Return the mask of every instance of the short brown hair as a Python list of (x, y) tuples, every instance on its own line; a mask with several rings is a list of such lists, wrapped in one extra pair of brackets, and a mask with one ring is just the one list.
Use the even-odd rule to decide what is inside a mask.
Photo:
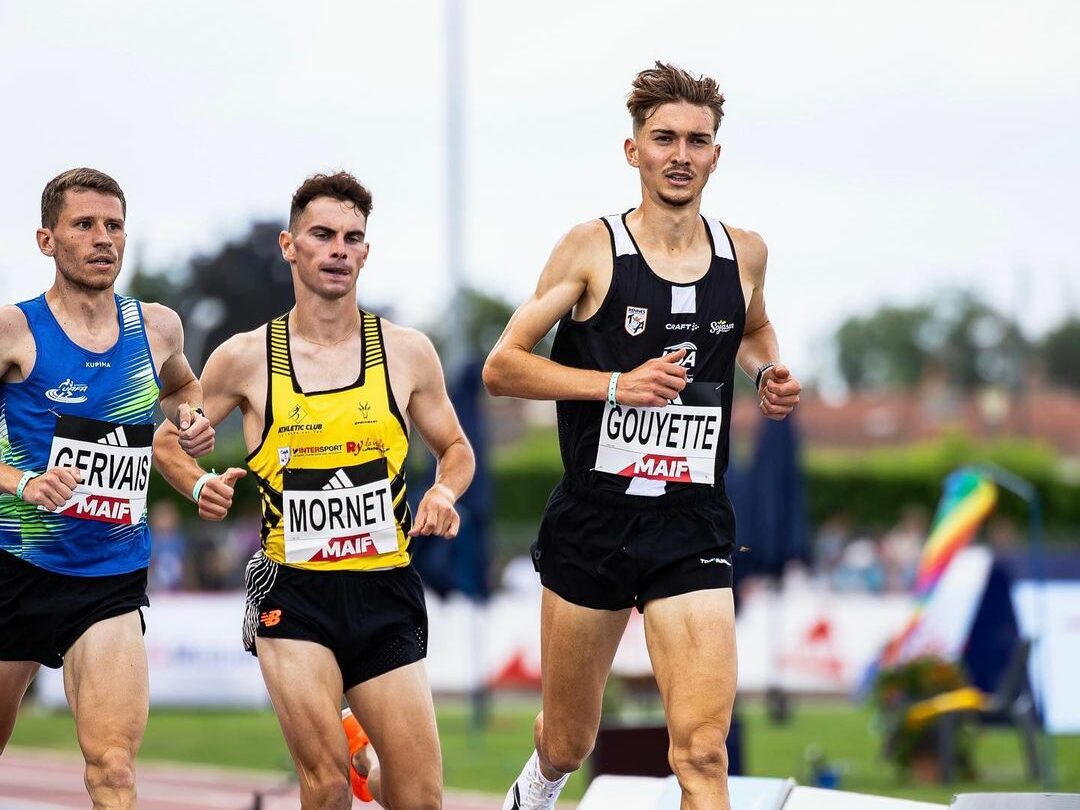
[(682, 101), (710, 108), (714, 119), (714, 135), (718, 129), (723, 115), (724, 97), (714, 79), (703, 76), (696, 77), (688, 71), (656, 60), (655, 67), (639, 72), (633, 82), (632, 89), (627, 98), (627, 107), (632, 117), (635, 132), (639, 130), (661, 104)]
[(306, 179), (293, 195), (290, 211), (289, 228), (294, 228), (301, 214), (314, 199), (321, 197), (327, 197), (350, 203), (367, 219), (373, 207), (372, 193), (352, 175), (344, 170), (331, 174), (317, 174)]
[(65, 191), (73, 189), (92, 190), (118, 198), (121, 204), (123, 213), (126, 218), (126, 199), (120, 186), (113, 178), (100, 171), (90, 168), (81, 167), (68, 170), (55, 177), (46, 184), (41, 197), (41, 221), (42, 227), (51, 229), (56, 227), (63, 204)]

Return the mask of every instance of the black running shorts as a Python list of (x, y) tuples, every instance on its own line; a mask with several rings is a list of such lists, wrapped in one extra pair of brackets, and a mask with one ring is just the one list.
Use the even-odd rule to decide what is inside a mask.
[(342, 674), (345, 689), (426, 657), (428, 622), (423, 587), (419, 575), (411, 565), (382, 571), (315, 571), (277, 563), (257, 552), (246, 569), (247, 599), (244, 627), (244, 647), (255, 656), (258, 638), (284, 638), (311, 641), (328, 648), (334, 655)]
[(735, 529), (734, 513), (722, 488), (684, 491), (658, 500), (646, 497), (625, 496), (588, 490), (564, 478), (550, 496), (533, 550), (533, 562), (544, 586), (573, 604), (596, 609), (619, 610), (634, 606), (643, 612), (647, 601), (700, 590), (731, 587)]
[(0, 551), (0, 661), (35, 661), (49, 668), (61, 668), (66, 651), (92, 626), (101, 621), (131, 612), (150, 605), (146, 594), (147, 572), (145, 568), (124, 574), (86, 577), (54, 573), (29, 563), (5, 551)]

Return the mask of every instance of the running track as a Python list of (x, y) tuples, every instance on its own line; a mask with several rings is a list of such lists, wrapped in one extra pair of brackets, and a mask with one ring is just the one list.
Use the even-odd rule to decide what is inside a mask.
[[(262, 773), (172, 765), (140, 763), (138, 769), (140, 810), (298, 810), (299, 798), (295, 786), (279, 775)], [(32, 751), (25, 749), (8, 749), (0, 759), (0, 810), (85, 810), (90, 803), (83, 784), (81, 759), (76, 756)], [(443, 810), (499, 810), (501, 802), (499, 798), (477, 794), (454, 793), (446, 796)], [(378, 806), (354, 801), (354, 808), (374, 808)], [(256, 801), (260, 793), (262, 797), (261, 804)]]

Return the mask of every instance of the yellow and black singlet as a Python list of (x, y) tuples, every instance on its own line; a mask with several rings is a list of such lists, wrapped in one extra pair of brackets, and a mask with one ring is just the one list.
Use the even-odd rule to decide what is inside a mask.
[(312, 570), (370, 570), (406, 566), (410, 561), (408, 533), (412, 519), (406, 499), (404, 464), (408, 448), (408, 430), (391, 391), (380, 318), (361, 310), (361, 327), (363, 362), (358, 380), (345, 388), (305, 394), (301, 389), (292, 366), (287, 314), (267, 323), (268, 378), (264, 433), (260, 444), (246, 459), (260, 489), (262, 516), (261, 538), (264, 555), (277, 562)]

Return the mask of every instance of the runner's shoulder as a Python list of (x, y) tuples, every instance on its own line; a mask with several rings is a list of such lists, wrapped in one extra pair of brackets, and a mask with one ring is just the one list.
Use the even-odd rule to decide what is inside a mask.
[(392, 352), (397, 359), (412, 363), (422, 363), (437, 357), (436, 351), (430, 338), (420, 330), (394, 323), (380, 316), (380, 322), (385, 346), (388, 353)]
[(755, 231), (724, 223), (726, 229), (734, 246), (736, 256), (740, 264), (746, 271), (756, 275), (763, 272), (767, 258), (767, 246), (760, 234)]
[(610, 264), (611, 258), (611, 238), (607, 228), (602, 219), (593, 219), (577, 224), (567, 231), (557, 244), (552, 254), (552, 263), (571, 273), (588, 273), (595, 269), (599, 263), (606, 261)]
[(6, 341), (20, 338), (30, 334), (30, 329), (25, 315), (19, 307), (13, 304), (0, 305), (0, 338)]
[(179, 314), (169, 307), (155, 302), (140, 302), (144, 323), (148, 329), (157, 333), (170, 344), (178, 347), (182, 344), (183, 336), (183, 326)]
[(226, 339), (211, 353), (206, 366), (212, 366), (222, 372), (230, 374), (248, 374), (256, 370), (266, 362), (267, 325), (263, 324), (250, 331), (238, 333)]

